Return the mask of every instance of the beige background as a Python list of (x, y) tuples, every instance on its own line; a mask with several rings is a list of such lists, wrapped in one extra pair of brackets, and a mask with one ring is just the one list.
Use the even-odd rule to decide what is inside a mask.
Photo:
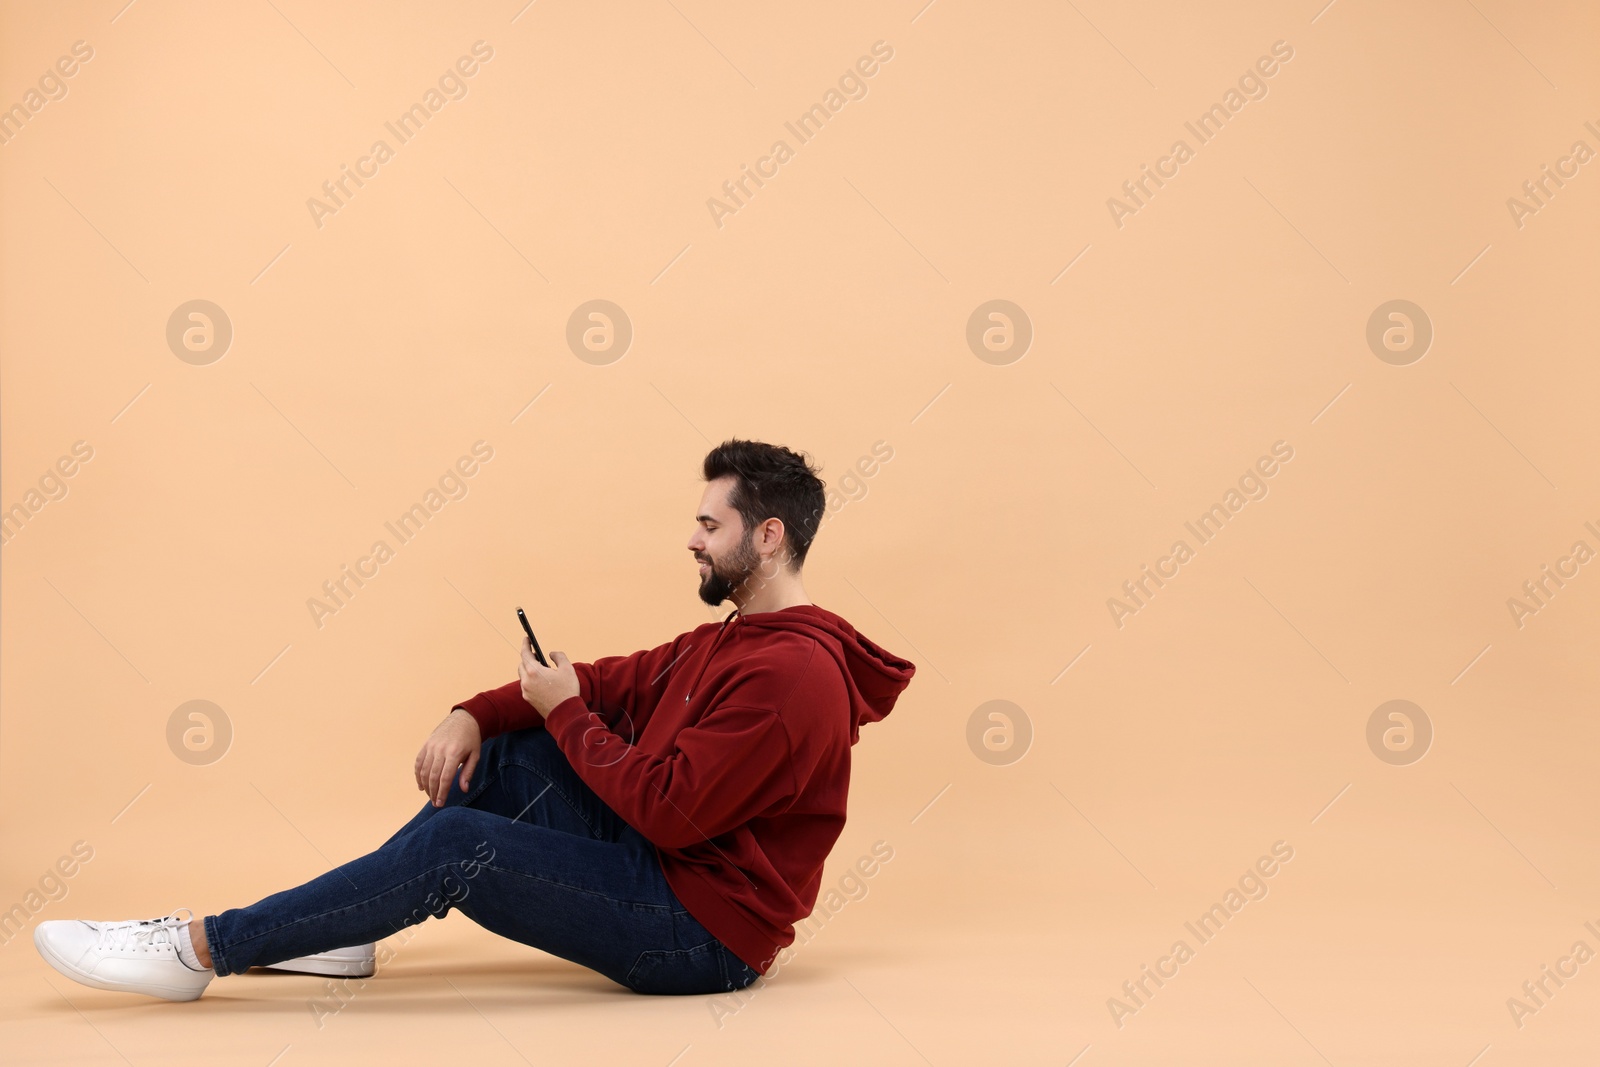
[[(737, 434), (809, 449), (842, 499), (806, 567), (810, 595), (920, 667), (898, 709), (857, 747), (850, 822), (828, 863), (827, 885), (881, 840), (895, 857), (736, 1015), (709, 998), (647, 999), (453, 918), (430, 925), (319, 1029), (317, 978), (244, 976), (183, 1007), (78, 988), (46, 968), (24, 934), (0, 947), (0, 1058), (18, 1062), (323, 1063), (388, 1051), (408, 1062), (822, 1063), (1579, 1065), (1600, 1058), (1600, 962), (1590, 961), (1519, 1028), (1506, 1002), (1600, 926), (1595, 763), (1599, 563), (1589, 563), (1519, 629), (1506, 601), (1600, 525), (1593, 306), (1600, 163), (1590, 162), (1519, 228), (1506, 201), (1582, 142), (1600, 151), (1599, 15), (1582, 3), (1009, 4), (828, 3), (778, 11), (704, 2), (400, 4), (105, 2), (0, 7), (0, 105), (18, 103), (78, 40), (94, 53), (0, 150), (4, 508), (16, 505), (78, 440), (94, 454), (3, 548), (0, 907), (56, 885), (29, 922), (241, 906), (370, 849), (416, 809), (411, 757), (451, 703), (514, 677), (515, 605), (527, 607), (545, 644), (584, 659), (653, 645), (706, 619), (686, 542), (708, 445)], [(1279, 440), (1295, 457), (1123, 627), (1106, 605)], [(1107, 1004), (1135, 979), (1279, 840), (1295, 857), (1120, 1028)], [(622, 359), (594, 366), (566, 346), (568, 316), (594, 298), (623, 307), (635, 334)], [(1391, 366), (1366, 345), (1368, 316), (1396, 298), (1422, 307), (1435, 335), (1420, 361)], [(1392, 766), (1367, 747), (1368, 717), (1395, 698), (1418, 704), (1435, 732), (1423, 759)], [(968, 316), (994, 298), (1022, 307), (1035, 334), (1022, 358), (996, 366), (967, 346)], [(195, 366), (168, 347), (167, 319), (196, 298), (222, 307), (234, 336), (221, 359)], [(480, 439), (494, 457), (403, 547), (384, 531)], [(384, 130), (480, 39), (494, 54), (408, 144)], [(1294, 54), (1207, 145), (1184, 130), (1279, 40)], [(881, 39), (894, 54), (808, 144), (784, 130)], [(189, 700), (214, 702), (233, 733), (188, 764), (168, 745), (168, 719)], [(1119, 229), (1105, 203), (1182, 136), (1195, 156)], [(383, 537), (396, 556), (319, 629), (306, 602)], [(795, 155), (719, 229), (705, 202), (782, 137)], [(395, 153), (320, 229), (306, 203), (382, 137)], [(1010, 700), (1032, 728), (985, 763), (967, 739), (976, 708)], [(858, 485), (840, 479), (881, 440), (894, 458)], [(80, 840), (94, 857), (59, 885), (46, 872)]]

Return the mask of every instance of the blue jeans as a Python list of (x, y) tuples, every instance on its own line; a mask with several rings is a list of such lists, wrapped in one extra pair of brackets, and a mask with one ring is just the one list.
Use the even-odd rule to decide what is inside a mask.
[(454, 909), (493, 932), (589, 968), (634, 991), (655, 994), (710, 994), (743, 988), (759, 977), (687, 912), (668, 886), (651, 843), (615, 813), (580, 779), (547, 731), (532, 728), (501, 735), (484, 742), (469, 793), (461, 793), (458, 773), (443, 808), (428, 803), (380, 848), (301, 885), (203, 919), (215, 973), (226, 975), (304, 955), (373, 942)]

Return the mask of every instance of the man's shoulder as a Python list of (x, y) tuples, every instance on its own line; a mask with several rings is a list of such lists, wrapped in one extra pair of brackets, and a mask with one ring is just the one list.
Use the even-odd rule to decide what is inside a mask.
[(681, 632), (665, 642), (664, 647), (683, 642), (696, 643), (702, 639), (707, 640), (714, 639), (717, 632), (723, 625), (723, 620), (713, 619)]
[(832, 658), (821, 639), (812, 633), (800, 630), (769, 630), (761, 633), (755, 646), (758, 656), (776, 664), (781, 664), (793, 670), (804, 670), (808, 664), (831, 664)]
[(796, 694), (802, 694), (806, 702), (831, 698), (847, 700), (847, 693), (837, 661), (822, 639), (801, 631), (775, 631), (763, 635), (758, 646), (742, 657), (738, 673), (742, 675), (740, 688), (748, 692), (759, 691), (776, 711), (793, 704)]

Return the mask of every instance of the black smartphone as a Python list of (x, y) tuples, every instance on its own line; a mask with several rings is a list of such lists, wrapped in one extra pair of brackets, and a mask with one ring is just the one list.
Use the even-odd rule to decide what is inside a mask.
[(517, 607), (516, 612), (522, 627), (527, 635), (536, 660), (542, 667), (551, 667), (544, 656), (526, 615), (521, 607)]

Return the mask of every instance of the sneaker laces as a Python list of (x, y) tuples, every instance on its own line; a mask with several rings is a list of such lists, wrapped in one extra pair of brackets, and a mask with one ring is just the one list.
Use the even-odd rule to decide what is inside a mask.
[(193, 920), (193, 912), (186, 908), (180, 908), (166, 916), (154, 919), (133, 920), (100, 924), (101, 947), (118, 951), (160, 944), (170, 944), (175, 950), (178, 946), (178, 927)]

